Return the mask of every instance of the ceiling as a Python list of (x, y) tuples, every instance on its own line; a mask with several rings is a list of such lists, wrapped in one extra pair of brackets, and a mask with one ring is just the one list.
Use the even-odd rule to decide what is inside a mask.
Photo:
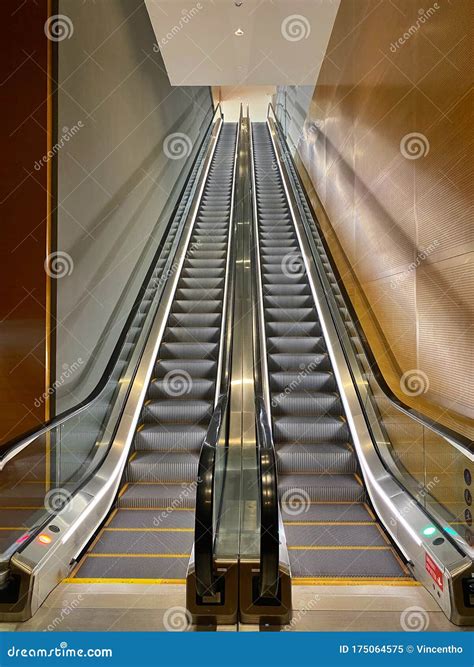
[(172, 85), (315, 85), (341, 0), (145, 0), (156, 37), (156, 46), (161, 52)]

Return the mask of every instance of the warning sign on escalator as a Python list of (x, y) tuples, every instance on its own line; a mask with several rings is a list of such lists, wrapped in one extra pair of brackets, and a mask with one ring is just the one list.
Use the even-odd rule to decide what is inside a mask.
[(432, 578), (440, 589), (443, 590), (443, 572), (435, 562), (430, 556), (429, 554), (425, 553), (425, 568), (428, 573)]

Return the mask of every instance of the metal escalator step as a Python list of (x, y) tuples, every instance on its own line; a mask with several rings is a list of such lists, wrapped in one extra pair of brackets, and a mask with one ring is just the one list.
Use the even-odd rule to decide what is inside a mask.
[(308, 522), (314, 523), (323, 522), (373, 522), (373, 516), (369, 511), (368, 507), (365, 503), (359, 502), (340, 502), (334, 503), (316, 502), (311, 504), (305, 503), (300, 506), (297, 502), (294, 506), (287, 503), (282, 505), (282, 517), (285, 524)]
[(275, 417), (284, 416), (317, 417), (328, 414), (339, 416), (343, 414), (342, 402), (338, 394), (334, 393), (327, 393), (309, 394), (298, 387), (294, 390), (287, 393), (272, 393), (272, 411)]
[(219, 300), (195, 300), (193, 301), (189, 300), (183, 301), (175, 300), (173, 302), (171, 311), (173, 314), (178, 313), (197, 313), (201, 314), (208, 313), (216, 313), (220, 312), (223, 303)]
[(160, 359), (155, 366), (155, 376), (160, 379), (168, 376), (170, 384), (174, 378), (179, 375), (184, 376), (185, 390), (182, 391), (184, 395), (191, 385), (192, 387), (192, 377), (198, 377), (208, 379), (215, 377), (217, 366), (217, 362), (212, 360), (188, 359)]
[(167, 324), (172, 327), (177, 327), (181, 326), (188, 327), (213, 327), (218, 326), (221, 320), (221, 313), (209, 313), (205, 314), (201, 313), (171, 313)]
[(129, 556), (119, 558), (115, 556), (109, 557), (86, 556), (76, 574), (74, 579), (123, 579), (136, 581), (142, 579), (146, 580), (159, 579), (185, 581), (189, 558), (188, 554), (178, 557), (173, 558), (156, 556), (154, 557), (136, 558)]
[(191, 342), (169, 342), (163, 341), (160, 350), (160, 356), (161, 360), (168, 359), (178, 360), (191, 359), (203, 360), (208, 359), (216, 360), (218, 353), (218, 342), (197, 341)]
[(207, 431), (205, 426), (181, 424), (169, 424), (165, 428), (153, 425), (145, 425), (139, 429), (135, 435), (134, 441), (135, 449), (146, 451), (156, 450), (165, 451), (181, 451), (185, 450), (192, 451), (199, 451)]
[(286, 309), (274, 308), (266, 308), (265, 313), (267, 322), (289, 322), (294, 323), (311, 321), (315, 321), (315, 312), (313, 308)]
[(147, 555), (164, 554), (186, 554), (191, 552), (193, 540), (193, 530), (183, 529), (179, 531), (157, 531), (153, 530), (133, 531), (120, 531), (110, 530), (106, 528), (102, 533), (98, 541), (91, 550), (91, 554), (120, 554), (124, 555), (131, 554), (136, 555), (143, 554)]
[(164, 508), (152, 510), (130, 509), (123, 508), (116, 511), (107, 525), (107, 528), (121, 529), (125, 530), (129, 528), (136, 529), (164, 529), (183, 528), (194, 529), (194, 510), (169, 507), (170, 508), (162, 507)]
[(297, 551), (290, 551), (290, 561), (292, 576), (296, 578), (315, 578), (320, 577), (343, 578), (347, 577), (354, 578), (408, 578), (393, 550), (386, 548), (352, 550), (348, 549), (333, 549)]
[(286, 284), (270, 283), (263, 286), (263, 291), (264, 295), (275, 296), (295, 296), (305, 295), (309, 293), (309, 287), (306, 283), (294, 284)]
[(333, 523), (329, 525), (287, 525), (285, 530), (288, 543), (293, 547), (332, 546), (338, 547), (363, 546), (367, 547), (376, 546), (388, 546), (388, 542), (376, 523), (365, 525), (356, 524), (350, 525), (337, 525)]
[(266, 326), (266, 330), (269, 336), (273, 337), (294, 336), (292, 337), (303, 336), (318, 337), (322, 335), (321, 327), (318, 322), (310, 321), (308, 322), (299, 322), (296, 326), (294, 323), (282, 322), (268, 322)]
[[(185, 395), (187, 399), (208, 400), (213, 399), (215, 391), (215, 385), (214, 380), (192, 378), (191, 387), (186, 387), (186, 391)], [(148, 388), (147, 397), (150, 399), (169, 399), (173, 394), (173, 385), (169, 381), (153, 379)]]
[(174, 481), (183, 482), (185, 481), (192, 482), (196, 479), (199, 460), (198, 452), (177, 453), (153, 451), (138, 451), (129, 463), (127, 467), (127, 481), (132, 482), (155, 482), (157, 483)]
[(168, 342), (189, 343), (195, 342), (196, 343), (218, 343), (220, 331), (219, 327), (168, 327), (165, 332), (164, 337)]
[(184, 397), (180, 398), (176, 397), (163, 400), (156, 400), (148, 399), (142, 411), (142, 422), (145, 424), (161, 423), (166, 430), (167, 424), (176, 423), (193, 425), (209, 421), (212, 413), (213, 405), (212, 401), (195, 400)]
[(327, 442), (347, 442), (350, 438), (349, 430), (346, 422), (341, 418), (329, 416), (309, 417), (292, 417), (286, 416), (274, 418), (273, 422), (274, 428), (274, 439), (276, 444), (289, 444), (298, 443), (303, 445)]
[(303, 370), (310, 371), (327, 371), (331, 370), (331, 364), (327, 353), (316, 353), (312, 354), (298, 353), (291, 354), (285, 353), (268, 353), (268, 365), (271, 372), (287, 371), (296, 372)]
[(116, 505), (120, 508), (135, 508), (149, 509), (176, 506), (182, 508), (193, 508), (195, 505), (195, 483), (182, 482), (184, 483), (156, 484), (127, 484), (120, 496)]
[(346, 473), (357, 473), (357, 460), (351, 447), (346, 443), (320, 443), (322, 444), (302, 445), (288, 445), (280, 446), (277, 453), (278, 467), (279, 472), (286, 473), (320, 473), (329, 472), (333, 474)]
[[(325, 340), (321, 337), (316, 337), (298, 336), (290, 334), (283, 337), (267, 337), (267, 349), (269, 354), (277, 353), (290, 354), (304, 354), (325, 353), (326, 349)], [(295, 326), (295, 334), (298, 333), (298, 326)]]
[(364, 502), (366, 499), (365, 489), (357, 480), (354, 475), (339, 474), (335, 475), (327, 474), (292, 474), (279, 474), (279, 491), (283, 504), (287, 501), (300, 497), (301, 492), (305, 500), (314, 501), (337, 502), (341, 501), (350, 502)]

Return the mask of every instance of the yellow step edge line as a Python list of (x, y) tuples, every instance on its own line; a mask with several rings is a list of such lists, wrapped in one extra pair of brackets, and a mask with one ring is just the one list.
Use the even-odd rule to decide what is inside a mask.
[(321, 585), (338, 586), (360, 586), (371, 585), (394, 586), (413, 586), (417, 587), (421, 586), (420, 582), (407, 578), (392, 579), (374, 578), (344, 578), (336, 579), (326, 578), (296, 577), (291, 580), (292, 585), (300, 586), (304, 585), (317, 586)]
[(190, 532), (194, 532), (194, 528), (123, 528), (105, 527), (103, 532), (165, 532)]
[(391, 548), (387, 546), (289, 546), (287, 550), (310, 550), (314, 551), (321, 550), (345, 550), (349, 551), (358, 550), (363, 551), (367, 550), (376, 551), (383, 551), (391, 550)]
[(0, 527), (0, 531), (19, 531), (28, 532), (29, 529), (26, 527), (19, 527), (12, 526), (8, 527)]
[(366, 525), (373, 526), (377, 525), (374, 521), (360, 521), (356, 522), (346, 521), (333, 522), (315, 521), (283, 521), (284, 525), (293, 526), (357, 526), (361, 526)]
[(185, 558), (190, 559), (190, 553), (184, 554), (167, 554), (125, 553), (88, 553), (84, 558)]
[(115, 510), (121, 512), (132, 511), (136, 511), (159, 512), (168, 512), (170, 513), (176, 511), (185, 511), (194, 513), (194, 508), (172, 507), (151, 507), (153, 508), (147, 507), (120, 507)]
[(124, 578), (78, 578), (70, 577), (62, 580), (62, 583), (71, 584), (135, 584), (154, 585), (177, 584), (183, 585), (187, 583), (185, 579), (146, 579)]

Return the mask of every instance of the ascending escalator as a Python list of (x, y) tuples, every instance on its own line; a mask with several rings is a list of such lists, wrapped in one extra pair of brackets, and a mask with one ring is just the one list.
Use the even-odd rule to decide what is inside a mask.
[(228, 251), (235, 149), (237, 128), (236, 124), (224, 124), (213, 158), (154, 368), (153, 378), (149, 386), (134, 440), (133, 450), (126, 466), (124, 480), (115, 507), (101, 531), (72, 575), (75, 580), (158, 580), (184, 583), (193, 540), (196, 481), (200, 450), (215, 406), (225, 282)]
[(262, 287), (272, 431), (277, 460), (279, 497), (290, 559), (293, 582), (308, 583), (318, 578), (348, 580), (364, 578), (402, 581), (411, 577), (370, 507), (317, 311), (268, 128), (265, 123), (254, 123), (252, 127), (256, 194), (257, 232)]

